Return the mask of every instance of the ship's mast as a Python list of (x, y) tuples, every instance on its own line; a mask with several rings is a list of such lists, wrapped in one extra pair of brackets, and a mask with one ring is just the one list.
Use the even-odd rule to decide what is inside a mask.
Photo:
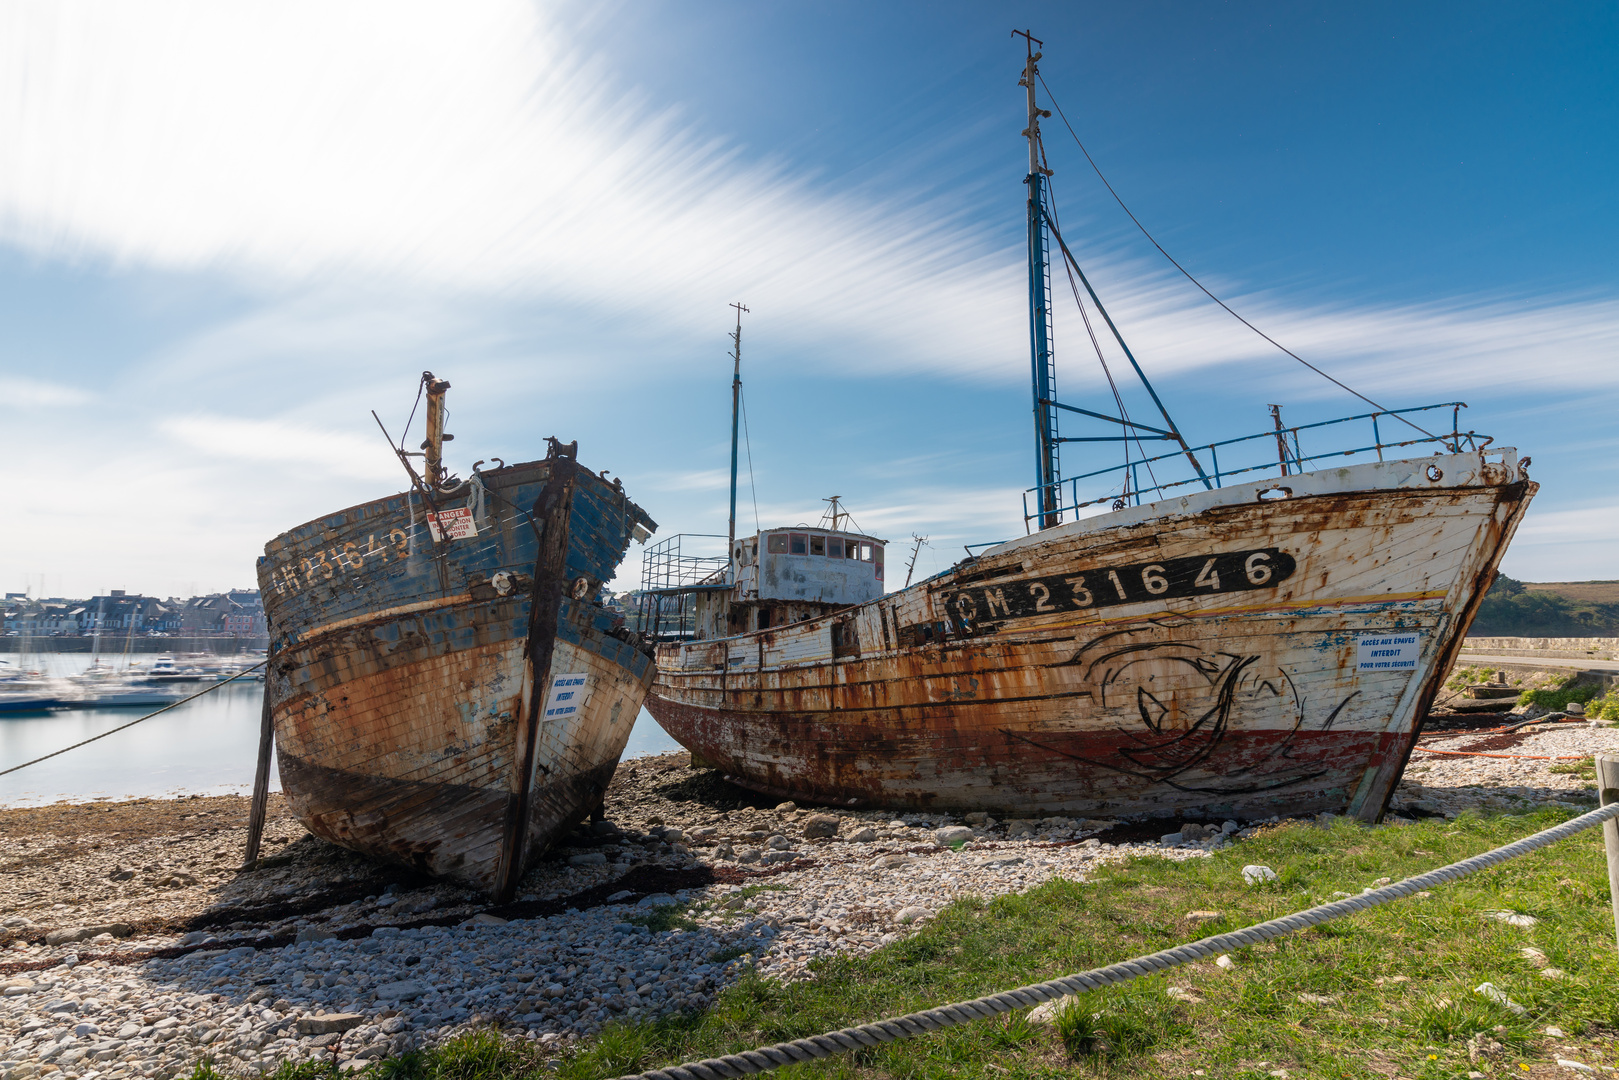
[(739, 302), (731, 305), (736, 311), (736, 324), (733, 336), (733, 351), (732, 356), (734, 363), (732, 390), (732, 428), (728, 541), (727, 551), (730, 569), (730, 579), (733, 584), (737, 579), (735, 542), (736, 538), (736, 513), (738, 470), (738, 446), (741, 381), (740, 377), (741, 333), (741, 315), (750, 311)]
[(1021, 85), (1026, 86), (1027, 126), (1023, 133), (1028, 140), (1029, 164), (1025, 183), (1028, 189), (1029, 304), (1031, 340), (1031, 358), (1036, 449), (1036, 483), (1039, 494), (1039, 526), (1042, 530), (1059, 524), (1057, 487), (1059, 482), (1058, 439), (1050, 324), (1051, 303), (1048, 252), (1043, 213), (1045, 172), (1040, 163), (1040, 119), (1051, 114), (1038, 108), (1036, 97), (1037, 65), (1042, 55), (1035, 47), (1044, 44), (1026, 31), (1013, 31), (1013, 35), (1026, 37), (1027, 55)]
[(427, 407), (425, 419), (426, 425), (426, 438), (421, 447), (425, 453), (424, 470), (426, 483), (429, 488), (435, 488), (445, 480), (445, 471), (442, 464), (443, 442), (454, 438), (444, 433), (444, 397), (450, 386), (448, 381), (435, 378), (431, 372), (423, 372), (423, 380), (426, 390)]

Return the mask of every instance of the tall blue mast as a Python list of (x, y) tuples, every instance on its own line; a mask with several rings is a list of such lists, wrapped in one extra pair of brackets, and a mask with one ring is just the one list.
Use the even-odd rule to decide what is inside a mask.
[(1051, 295), (1049, 263), (1044, 210), (1044, 180), (1046, 174), (1040, 163), (1040, 119), (1051, 114), (1039, 108), (1036, 101), (1037, 63), (1042, 57), (1034, 48), (1043, 43), (1026, 31), (1012, 32), (1026, 38), (1027, 58), (1021, 85), (1026, 86), (1028, 125), (1023, 134), (1027, 137), (1029, 150), (1027, 220), (1029, 263), (1029, 302), (1034, 419), (1036, 451), (1036, 484), (1039, 502), (1039, 528), (1044, 529), (1058, 525), (1059, 441), (1050, 319)]
[(727, 556), (730, 561), (730, 580), (733, 584), (737, 578), (737, 561), (735, 548), (736, 532), (736, 512), (738, 469), (738, 425), (741, 387), (740, 364), (741, 316), (749, 310), (741, 303), (730, 304), (736, 311), (736, 326), (733, 338), (733, 354), (734, 365), (732, 389), (733, 398), (730, 484), (730, 500)]

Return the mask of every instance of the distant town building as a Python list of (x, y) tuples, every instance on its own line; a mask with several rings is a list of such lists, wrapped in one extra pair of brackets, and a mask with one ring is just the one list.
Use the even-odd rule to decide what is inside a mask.
[(256, 590), (239, 590), (196, 597), (162, 599), (113, 589), (106, 594), (83, 599), (32, 598), (20, 593), (7, 593), (0, 605), (0, 632), (9, 637), (166, 636), (265, 639), (267, 634), (263, 605)]

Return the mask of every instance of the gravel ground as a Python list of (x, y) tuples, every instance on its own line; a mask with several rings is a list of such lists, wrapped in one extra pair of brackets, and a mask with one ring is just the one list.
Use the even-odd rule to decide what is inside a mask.
[[(1580, 810), (1590, 809), (1595, 803), (1595, 783), (1575, 772), (1552, 772), (1553, 767), (1567, 768), (1599, 751), (1619, 749), (1619, 728), (1594, 727), (1585, 723), (1552, 723), (1503, 734), (1472, 732), (1443, 737), (1425, 738), (1413, 755), (1390, 808), (1396, 812), (1422, 812), (1452, 816), (1469, 809), (1509, 809), (1531, 804), (1553, 804)], [(1499, 755), (1521, 755), (1516, 757), (1452, 756), (1424, 752), (1428, 750)]]
[[(1137, 854), (1193, 859), (1243, 836), (1235, 824), (1208, 823), (1156, 840), (1139, 838), (1158, 829), (1062, 818), (1021, 821), (806, 809), (768, 803), (671, 754), (624, 763), (607, 794), (608, 823), (581, 830), (525, 879), (519, 902), (493, 910), (475, 893), (378, 864), (310, 837), (273, 798), (265, 857), (250, 871), (237, 870), (246, 830), (246, 800), (230, 797), (58, 806), (0, 812), (0, 1080), (56, 1075), (75, 1080), (173, 1076), (206, 1055), (228, 1071), (249, 1073), (325, 1055), (351, 1067), (486, 1022), (556, 1046), (590, 1034), (608, 1020), (703, 1006), (749, 964), (776, 978), (811, 978), (810, 961), (837, 952), (868, 952), (911, 932), (959, 892), (991, 895), (1024, 890), (1055, 876), (1081, 880), (1099, 863)], [(1587, 780), (1546, 771), (1558, 762), (1436, 757), (1418, 752), (1393, 804), (1397, 813), (1420, 815), (1535, 802), (1588, 807)], [(1508, 753), (1584, 755), (1619, 744), (1619, 730), (1570, 727), (1508, 736), (1470, 733), (1424, 743), (1435, 749), (1465, 749), (1517, 740)]]

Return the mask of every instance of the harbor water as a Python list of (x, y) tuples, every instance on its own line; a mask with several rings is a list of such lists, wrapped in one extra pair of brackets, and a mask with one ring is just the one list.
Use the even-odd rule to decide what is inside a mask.
[[(138, 725), (0, 778), (0, 807), (31, 806), (63, 801), (251, 793), (262, 712), (263, 683), (240, 679)], [(0, 715), (0, 771), (112, 730), (157, 709), (155, 705)], [(643, 708), (639, 715), (624, 755), (625, 759), (680, 749)], [(30, 658), (30, 664), (52, 675), (77, 674), (92, 662), (87, 654), (47, 654)], [(271, 790), (280, 790), (276, 770), (272, 767)], [(194, 684), (192, 691), (205, 689), (208, 684)]]

